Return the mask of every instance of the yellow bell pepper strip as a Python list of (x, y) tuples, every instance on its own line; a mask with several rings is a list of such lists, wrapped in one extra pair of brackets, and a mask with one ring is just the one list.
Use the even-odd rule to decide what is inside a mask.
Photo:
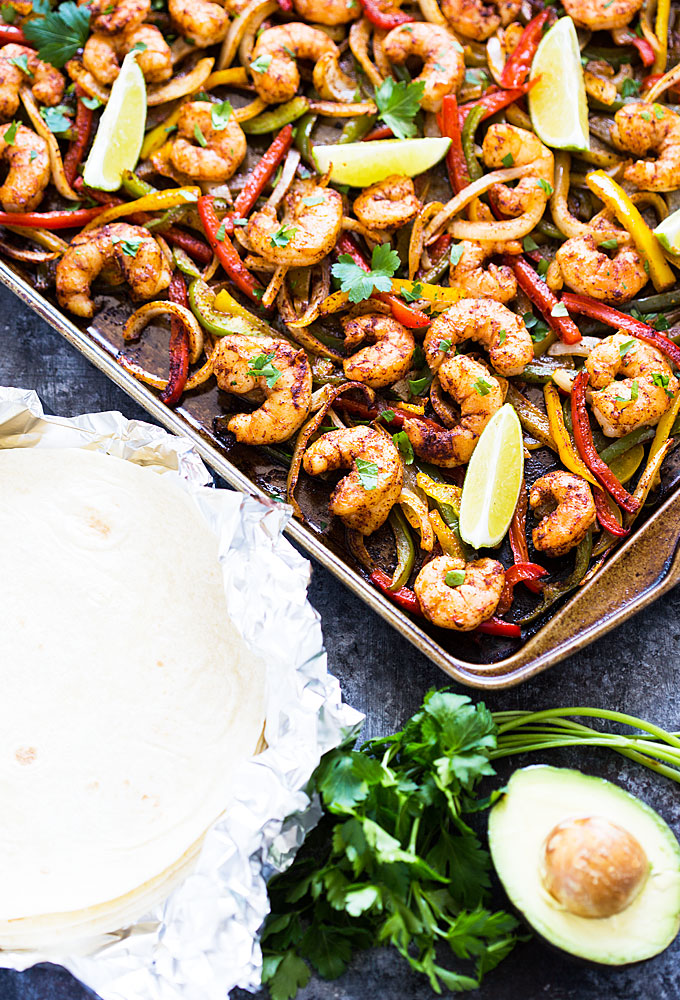
[(221, 289), (215, 297), (213, 304), (213, 308), (217, 311), (233, 317), (237, 316), (241, 318), (261, 335), (268, 336), (274, 336), (276, 335), (268, 324), (243, 306), (229, 293), (227, 289)]
[(160, 149), (168, 138), (168, 134), (172, 132), (177, 124), (182, 107), (181, 103), (159, 124), (146, 133), (141, 149), (140, 156), (140, 160), (146, 160), (154, 153)]
[(415, 545), (406, 519), (399, 506), (395, 504), (388, 517), (388, 522), (394, 535), (397, 553), (397, 562), (390, 586), (391, 591), (398, 591), (407, 583), (415, 562)]
[(455, 517), (459, 516), (462, 489), (456, 485), (442, 482), (437, 482), (426, 473), (422, 471), (418, 471), (416, 478), (416, 484), (426, 495), (434, 500), (439, 504), (444, 504), (451, 508)]
[(656, 455), (662, 448), (669, 437), (674, 424), (677, 417), (680, 412), (680, 391), (678, 391), (670, 407), (662, 417), (657, 425), (655, 434), (648, 457), (648, 463), (652, 461)]
[(250, 121), (263, 113), (268, 106), (262, 99), (258, 97), (248, 104), (240, 108), (234, 110), (233, 115), (234, 120), (240, 123)]
[(444, 521), (439, 510), (431, 510), (428, 515), (430, 522), (444, 554), (452, 556), (456, 558), (466, 559), (466, 555), (458, 538), (453, 530)]
[(411, 526), (420, 533), (420, 547), (427, 552), (432, 551), (434, 544), (434, 533), (428, 517), (428, 507), (426, 502), (415, 493), (407, 489), (402, 489), (397, 502)]
[(392, 291), (400, 295), (404, 291), (410, 296), (436, 303), (445, 303), (447, 308), (458, 301), (464, 296), (465, 292), (457, 287), (448, 287), (404, 279), (392, 278)]
[(663, 291), (673, 286), (675, 282), (675, 277), (664, 256), (660, 245), (629, 196), (618, 183), (602, 170), (589, 172), (586, 176), (586, 182), (590, 190), (614, 213), (621, 224), (630, 234), (639, 252), (649, 267), (649, 275), (657, 292)]
[(551, 435), (556, 445), (558, 453), (563, 465), (572, 472), (586, 480), (592, 485), (598, 487), (598, 483), (577, 453), (565, 424), (559, 393), (556, 387), (552, 384), (546, 384), (544, 388), (544, 397)]
[(633, 496), (640, 506), (634, 512), (624, 514), (624, 521), (626, 528), (630, 528), (636, 519), (659, 475), (662, 463), (673, 446), (672, 438), (667, 438), (653, 455), (650, 450), (650, 457), (634, 491)]
[(668, 45), (668, 34), (671, 4), (671, 0), (657, 0), (656, 16), (655, 23), (655, 32), (658, 42), (658, 48), (656, 52), (652, 70), (652, 74), (664, 73), (667, 65)]
[(99, 215), (85, 227), (84, 231), (105, 225), (119, 218), (138, 212), (146, 212), (163, 211), (176, 206), (197, 203), (202, 193), (200, 187), (183, 187), (159, 191), (142, 196), (134, 201), (112, 206)]
[(245, 67), (234, 67), (212, 72), (203, 85), (202, 89), (208, 91), (218, 86), (225, 85), (230, 85), (236, 87), (244, 86), (247, 87), (250, 83), (247, 71)]

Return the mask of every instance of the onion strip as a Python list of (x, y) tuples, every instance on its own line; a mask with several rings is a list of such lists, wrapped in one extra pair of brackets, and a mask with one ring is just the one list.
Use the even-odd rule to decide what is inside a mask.
[(57, 235), (45, 229), (5, 225), (4, 228), (16, 234), (24, 237), (44, 248), (59, 254), (64, 252), (68, 249), (69, 244)]
[[(162, 391), (168, 387), (168, 380), (149, 372), (140, 365), (129, 360), (122, 352), (115, 358), (118, 364), (140, 381)], [(184, 392), (189, 391), (204, 383), (213, 374), (215, 358), (219, 350), (219, 342), (213, 349), (205, 362), (193, 375), (188, 378), (184, 388)]]
[[(433, 242), (439, 234), (439, 230), (465, 207), (496, 184), (518, 179), (531, 174), (534, 169), (532, 164), (492, 171), (466, 187), (445, 204), (432, 221), (425, 232), (424, 239), (426, 244)], [(500, 236), (492, 235), (498, 227), (503, 227), (505, 223), (480, 223), (470, 224), (477, 227), (484, 227), (485, 236), (474, 236), (466, 237), (475, 240), (481, 240), (512, 239), (516, 236)], [(523, 217), (510, 221), (514, 223), (519, 222)]]
[(371, 24), (365, 17), (353, 24), (349, 33), (349, 46), (352, 53), (374, 88), (378, 87), (384, 82), (384, 78), (371, 60), (368, 54), (368, 44), (371, 34)]
[(123, 339), (126, 341), (138, 339), (148, 322), (162, 315), (167, 315), (179, 319), (183, 324), (189, 338), (190, 361), (194, 365), (198, 360), (203, 350), (203, 330), (191, 311), (186, 307), (179, 304), (167, 301), (147, 302), (128, 318), (123, 331)]
[(662, 76), (641, 99), (645, 102), (650, 103), (654, 103), (664, 92), (677, 84), (680, 79), (680, 64), (678, 64)]
[(293, 181), (301, 156), (298, 150), (291, 148), (288, 152), (283, 167), (280, 178), (267, 201), (267, 206), (276, 208), (281, 202)]
[(48, 251), (39, 251), (24, 249), (13, 246), (0, 238), (0, 250), (9, 257), (24, 262), (36, 264), (43, 263), (56, 259), (61, 255), (58, 252)]
[(182, 76), (174, 77), (169, 83), (153, 88), (149, 88), (147, 92), (147, 106), (155, 106), (179, 99), (192, 93), (204, 86), (211, 74), (214, 63), (214, 58), (203, 58), (187, 73)]
[(377, 105), (372, 101), (368, 101), (353, 103), (344, 103), (328, 101), (321, 101), (309, 100), (309, 107), (310, 112), (326, 117), (336, 117), (347, 118), (360, 117), (377, 114)]
[(423, 17), (427, 22), (448, 28), (451, 32), (450, 26), (446, 19), (443, 15), (438, 5), (437, 0), (417, 0)]
[(344, 73), (339, 64), (340, 53), (331, 51), (323, 54), (316, 62), (313, 73), (313, 83), (320, 97), (325, 100), (331, 100), (341, 102), (352, 102), (357, 89), (357, 83)]
[(252, 102), (233, 111), (233, 117), (238, 123), (250, 120), (260, 115), (268, 106), (261, 98), (257, 97)]
[(56, 138), (47, 126), (41, 115), (37, 104), (30, 89), (23, 85), (20, 90), (20, 96), (34, 129), (45, 141), (48, 147), (52, 181), (60, 195), (68, 200), (79, 201), (80, 197), (72, 188), (67, 181), (62, 158)]
[(244, 10), (234, 19), (224, 40), (217, 62), (217, 69), (221, 70), (230, 66), (233, 61), (242, 40), (252, 23), (261, 15), (260, 24), (264, 18), (280, 9), (276, 0), (252, 0)]
[(424, 231), (425, 226), (432, 216), (440, 214), (445, 207), (441, 202), (431, 202), (424, 206), (418, 214), (413, 223), (409, 244), (408, 261), (409, 280), (413, 280), (420, 264), (425, 242)]
[(289, 268), (287, 265), (279, 265), (276, 268), (262, 296), (261, 302), (265, 308), (269, 308), (277, 297), (282, 286)]

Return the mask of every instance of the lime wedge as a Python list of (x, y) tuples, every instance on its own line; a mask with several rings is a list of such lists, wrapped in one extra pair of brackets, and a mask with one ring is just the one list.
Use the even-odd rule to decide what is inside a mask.
[(144, 136), (147, 106), (145, 80), (136, 60), (137, 52), (130, 52), (124, 59), (120, 73), (113, 85), (109, 99), (101, 118), (92, 147), (84, 168), (83, 178), (86, 185), (100, 190), (115, 191), (120, 187), (123, 170), (133, 170), (138, 160)]
[(656, 227), (654, 233), (662, 247), (668, 251), (676, 255), (680, 255), (680, 208), (671, 214)]
[(571, 17), (563, 17), (549, 30), (540, 43), (532, 64), (530, 79), (537, 81), (528, 93), (529, 109), (534, 130), (541, 140), (550, 147), (577, 151), (589, 149), (588, 108), (579, 46), (575, 27)]
[(505, 404), (491, 419), (481, 435), (468, 466), (464, 482), (460, 508), (459, 529), (463, 540), (475, 548), (498, 546), (507, 532), (518, 500), (523, 478), (524, 456), (521, 425), (512, 404)]
[(450, 138), (430, 137), (426, 138), (383, 140), (314, 147), (313, 154), (319, 173), (326, 174), (330, 168), (330, 182), (359, 187), (364, 187), (378, 182), (394, 174), (399, 174), (413, 177), (431, 168), (445, 156), (450, 145)]

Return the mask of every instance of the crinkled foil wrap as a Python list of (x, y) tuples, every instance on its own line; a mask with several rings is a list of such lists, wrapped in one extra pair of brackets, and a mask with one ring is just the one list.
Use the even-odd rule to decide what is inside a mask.
[(319, 820), (318, 802), (311, 802), (304, 788), (322, 755), (359, 727), (363, 716), (342, 702), (338, 681), (328, 673), (319, 617), (305, 597), (311, 567), (281, 535), (290, 513), (286, 507), (230, 491), (211, 488), (212, 478), (189, 442), (145, 422), (128, 420), (116, 412), (87, 414), (70, 419), (45, 416), (36, 393), (24, 389), (0, 388), (0, 447), (79, 447), (104, 452), (173, 476), (194, 499), (218, 538), (229, 611), (248, 644), (268, 664), (266, 750), (243, 766), (224, 817), (208, 833), (195, 871), (161, 904), (85, 956), (0, 952), (0, 966), (22, 970), (40, 961), (59, 962), (105, 1000), (221, 1000), (236, 986), (254, 990), (260, 985), (261, 957), (257, 933), (268, 910), (266, 879), (289, 865), (307, 833)]

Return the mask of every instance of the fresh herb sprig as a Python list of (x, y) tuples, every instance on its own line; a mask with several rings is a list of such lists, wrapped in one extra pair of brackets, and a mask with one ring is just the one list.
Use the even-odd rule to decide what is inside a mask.
[(398, 734), (365, 744), (359, 752), (344, 747), (327, 754), (313, 777), (325, 810), (324, 819), (290, 869), (271, 881), (269, 888), (272, 910), (263, 931), (264, 979), (274, 1000), (289, 1000), (310, 977), (308, 962), (326, 979), (342, 975), (353, 951), (391, 943), (413, 969), (425, 975), (436, 992), (475, 989), (483, 976), (506, 956), (515, 943), (517, 922), (508, 912), (487, 910), (490, 861), (478, 838), (462, 816), (489, 805), (475, 798), (475, 787), (483, 776), (493, 774), (488, 757), (496, 742), (493, 718), (483, 704), (473, 706), (468, 697), (446, 692), (430, 692), (420, 710)]
[(35, 45), (40, 59), (50, 63), (57, 68), (61, 68), (84, 46), (89, 34), (90, 12), (87, 6), (79, 6), (72, 0), (67, 0), (54, 11), (46, 10), (38, 16), (26, 21), (23, 27), (24, 34), (29, 42)]
[(375, 90), (375, 99), (380, 118), (392, 131), (396, 138), (403, 139), (415, 136), (417, 132), (415, 118), (420, 109), (420, 104), (424, 91), (424, 81), (407, 82), (403, 81), (397, 82), (391, 77), (387, 77), (385, 81)]
[(342, 254), (332, 268), (332, 275), (340, 281), (341, 291), (349, 293), (350, 302), (357, 303), (369, 298), (375, 290), (382, 292), (391, 292), (392, 284), (391, 279), (400, 266), (400, 259), (398, 253), (392, 249), (388, 243), (374, 247), (372, 254), (371, 271), (365, 271), (355, 262), (349, 254)]

